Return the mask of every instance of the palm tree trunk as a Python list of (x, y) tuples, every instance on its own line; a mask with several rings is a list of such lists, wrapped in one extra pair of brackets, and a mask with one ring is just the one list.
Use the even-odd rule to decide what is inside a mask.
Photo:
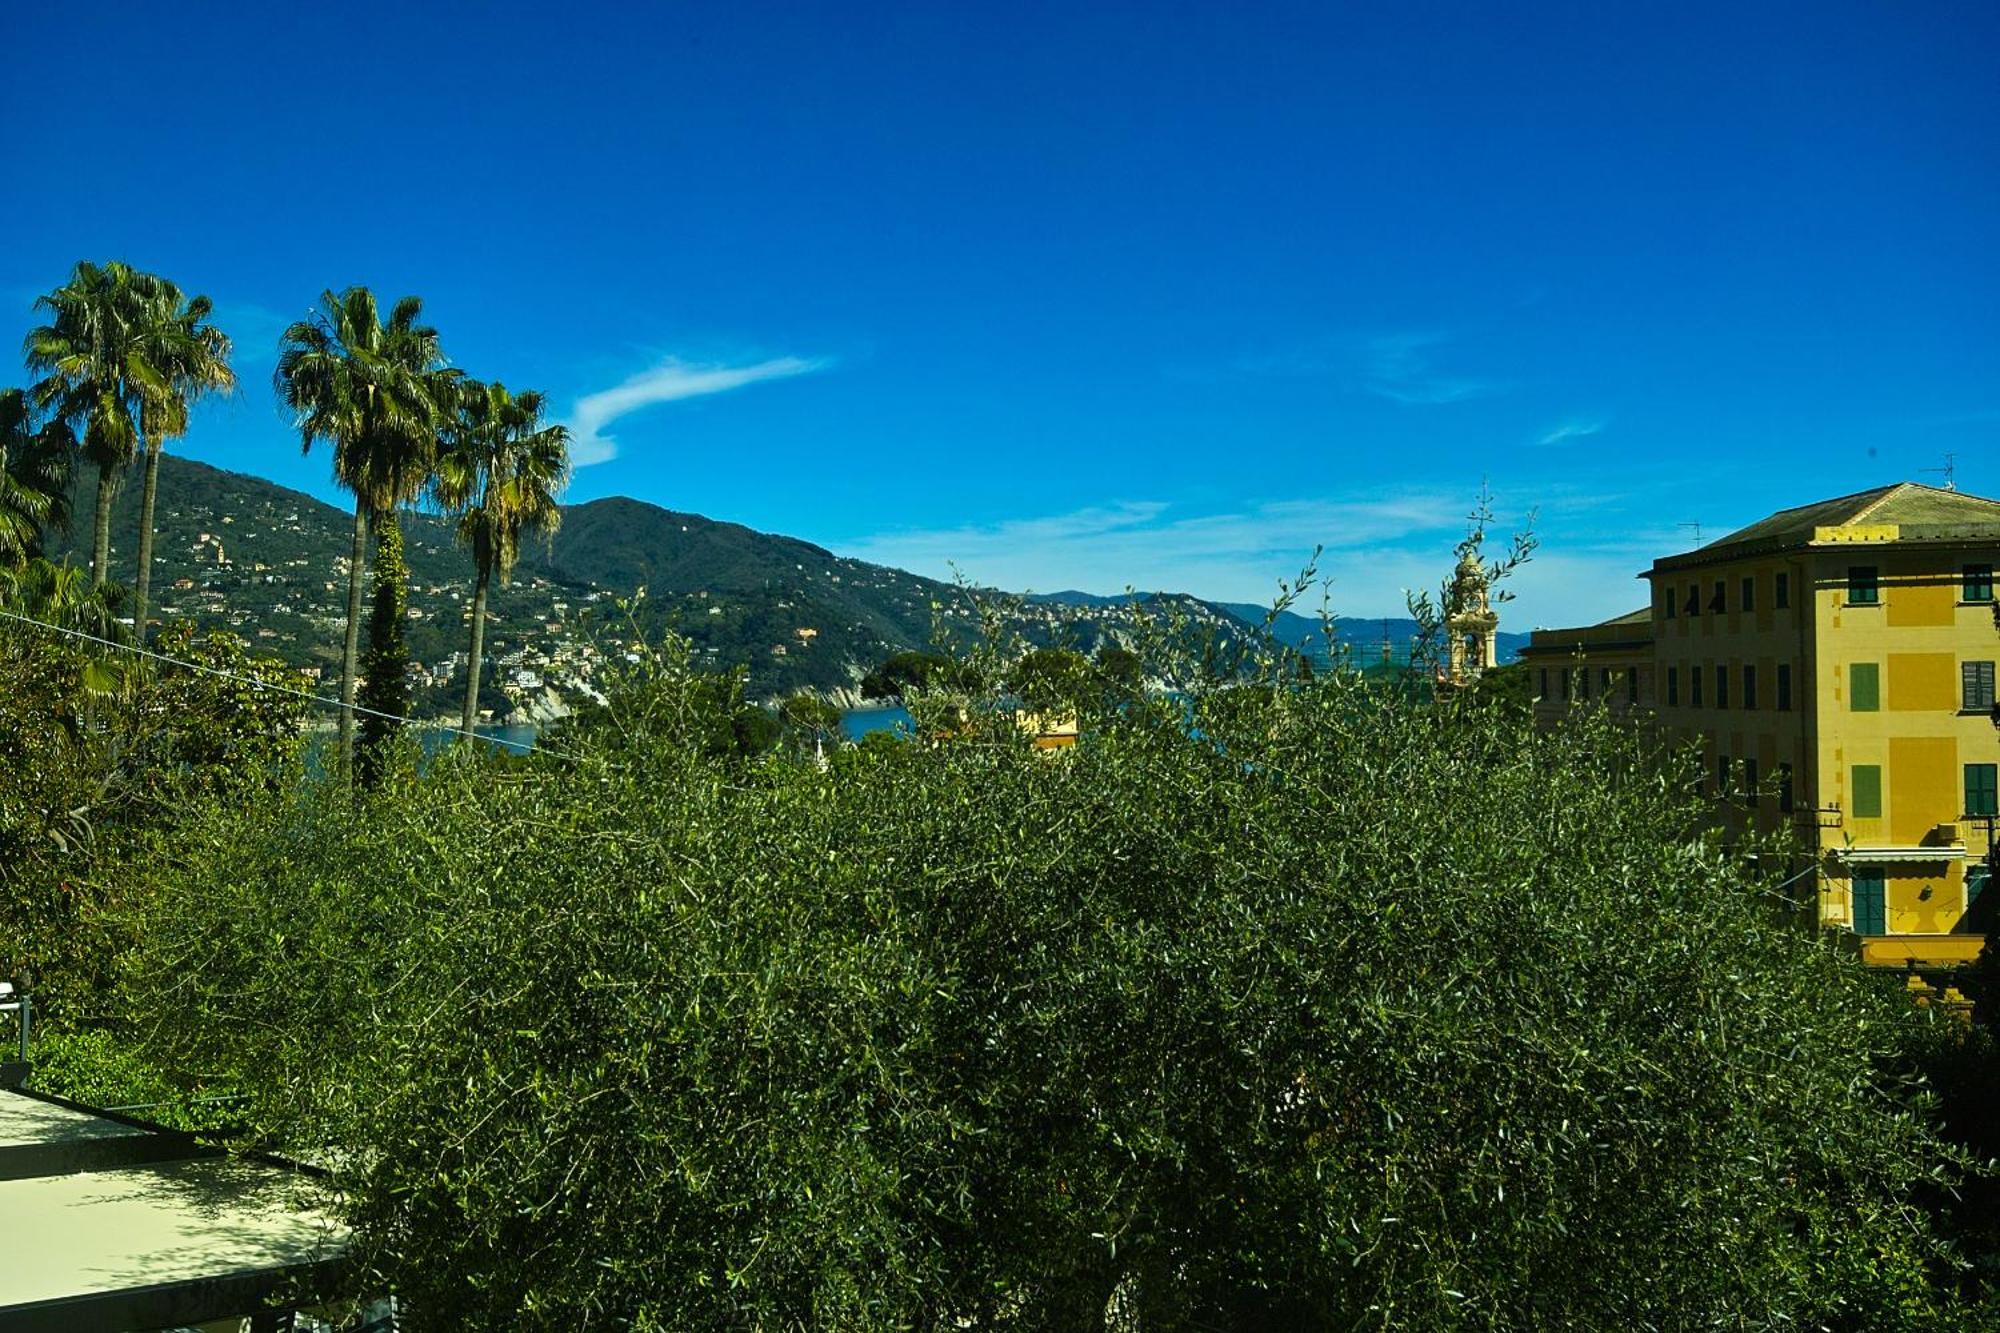
[(476, 722), (483, 661), (483, 632), (491, 564), (486, 559), (479, 559), (472, 608), (467, 686), (462, 719), (462, 730), (470, 734)]
[(95, 503), (95, 520), (93, 544), (92, 586), (104, 585), (108, 577), (110, 512), (116, 484), (115, 470), (107, 466), (99, 466)]
[(136, 642), (145, 644), (154, 532), (153, 519), (161, 452), (160, 442), (156, 440), (148, 443), (141, 502), (140, 531), (137, 554), (138, 570), (135, 584), (133, 622)]
[(356, 678), (358, 666), (363, 575), (369, 526), (369, 514), (366, 502), (357, 497), (356, 503), (350, 562), (348, 608), (343, 656), (341, 694), (342, 709), (339, 728), (340, 762), (343, 773), (351, 773), (354, 747)]

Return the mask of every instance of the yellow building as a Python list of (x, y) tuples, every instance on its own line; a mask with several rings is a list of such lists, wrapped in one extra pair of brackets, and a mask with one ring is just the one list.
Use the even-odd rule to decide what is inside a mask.
[(2000, 502), (1908, 483), (1788, 509), (1695, 550), (1657, 560), (1649, 572), (1650, 607), (1595, 627), (1536, 631), (1527, 650), (1539, 722), (1552, 723), (1568, 708), (1595, 697), (1616, 710), (1648, 713), (1670, 733), (1701, 744), (1715, 790), (1762, 823), (1790, 822), (1818, 873), (1821, 924), (1855, 934), (1866, 961), (1885, 966), (1951, 966), (1976, 957), (1994, 901), (1979, 902), (1993, 866), (2000, 737), (1995, 710), (1995, 662), (2000, 659), (2000, 623), (1995, 620), (1993, 570), (2000, 557)]

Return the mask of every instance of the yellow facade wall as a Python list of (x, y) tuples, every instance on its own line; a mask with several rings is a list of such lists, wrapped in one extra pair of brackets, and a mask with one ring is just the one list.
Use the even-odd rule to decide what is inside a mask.
[(1956, 739), (1948, 737), (1891, 736), (1888, 740), (1888, 761), (1885, 772), (1885, 801), (1889, 825), (1888, 838), (1893, 845), (1915, 846), (1925, 842), (1940, 824), (1954, 823), (1961, 803)]
[[(1963, 766), (1973, 755), (1997, 748), (1990, 721), (1960, 714), (1960, 663), (2000, 658), (1989, 605), (1959, 601), (1963, 563), (1993, 558), (1979, 551), (1868, 549), (1860, 542), (1816, 554), (1814, 569), (1816, 680), (1824, 701), (1819, 717), (1821, 768), (1829, 782), (1828, 803), (1840, 809), (1820, 838), (1827, 851), (1821, 918), (1831, 925), (1854, 926), (1851, 869), (1836, 849), (1927, 848), (1922, 858), (1884, 863), (1884, 927), (1890, 935), (1945, 935), (1957, 929), (1965, 908), (1965, 868), (1988, 851), (1983, 826), (1959, 825), (1955, 843), (1939, 833), (1957, 822), (1963, 802)], [(1857, 764), (1879, 764), (1882, 771), (1883, 819), (1853, 817), (1850, 771)], [(1850, 666), (1867, 661), (1881, 666), (1881, 711), (1854, 712), (1847, 694)], [(1880, 600), (1876, 605), (1849, 605), (1845, 599), (1849, 565), (1874, 564), (1879, 572)]]
[(1932, 577), (1893, 585), (1888, 591), (1886, 621), (1890, 627), (1949, 627), (1954, 624), (1957, 600), (1955, 582), (1946, 578)]
[[(1962, 711), (1962, 664), (2000, 659), (1991, 603), (1963, 600), (1965, 564), (2000, 564), (2000, 548), (1975, 544), (1923, 545), (1895, 524), (1856, 524), (1818, 532), (1814, 543), (1710, 564), (1657, 567), (1648, 575), (1652, 588), (1647, 701), (1664, 730), (1701, 744), (1712, 786), (1718, 757), (1756, 760), (1762, 779), (1792, 767), (1795, 811), (1782, 817), (1769, 799), (1757, 807), (1759, 823), (1788, 825), (1821, 872), (1821, 920), (1832, 927), (1855, 927), (1854, 874), (1863, 869), (1883, 882), (1882, 933), (1868, 936), (1895, 946), (1874, 959), (1958, 956), (1965, 905), (1965, 871), (1988, 855), (1984, 821), (1961, 820), (1966, 763), (2000, 761), (2000, 739), (1985, 713)], [(1606, 628), (1538, 632), (1536, 666), (1630, 667), (1628, 656), (1590, 642)], [(1880, 769), (1881, 814), (1855, 815), (1853, 772), (1865, 764)], [(1850, 688), (1855, 664), (1877, 667), (1878, 707), (1856, 712)], [(1851, 568), (1873, 568), (1877, 600), (1849, 602)], [(1537, 720), (1551, 723), (1573, 704), (1551, 693), (1537, 701)], [(1743, 668), (1755, 667), (1757, 702), (1745, 708)], [(1721, 665), (1728, 680), (1728, 704), (1717, 707), (1714, 671)], [(1790, 677), (1790, 709), (1777, 707), (1780, 668)], [(1789, 605), (1778, 606), (1776, 591), (1782, 574)], [(1701, 706), (1693, 704), (1692, 678), (1701, 678)]]
[(1949, 651), (1920, 653), (1890, 652), (1885, 654), (1884, 706), (1895, 711), (1949, 712), (1956, 710), (1959, 694), (1958, 657)]

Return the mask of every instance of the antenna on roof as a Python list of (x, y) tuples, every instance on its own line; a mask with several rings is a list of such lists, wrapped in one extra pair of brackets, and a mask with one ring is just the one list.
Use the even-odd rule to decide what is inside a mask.
[(1944, 456), (1944, 466), (1940, 468), (1920, 469), (1922, 474), (1942, 474), (1944, 480), (1943, 489), (1947, 491), (1955, 491), (1955, 453), (1947, 452)]
[(1675, 525), (1679, 528), (1692, 529), (1694, 542), (1697, 547), (1702, 544), (1701, 523), (1697, 522), (1683, 522)]

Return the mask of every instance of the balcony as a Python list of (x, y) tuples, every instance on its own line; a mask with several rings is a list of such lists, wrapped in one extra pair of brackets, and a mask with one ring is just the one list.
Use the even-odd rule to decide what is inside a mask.
[(1866, 966), (1889, 968), (1942, 968), (1968, 965), (1976, 959), (1984, 944), (1985, 936), (1976, 934), (1909, 934), (1856, 936), (1861, 959)]

